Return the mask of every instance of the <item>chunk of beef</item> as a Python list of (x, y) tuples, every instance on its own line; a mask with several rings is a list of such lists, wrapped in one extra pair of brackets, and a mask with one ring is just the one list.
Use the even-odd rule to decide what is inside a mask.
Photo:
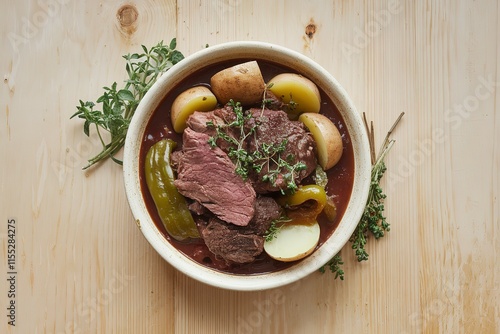
[(200, 203), (196, 201), (194, 201), (190, 204), (189, 204), (188, 208), (192, 213), (196, 215), (201, 216), (207, 213), (207, 209)]
[(209, 250), (217, 256), (229, 263), (248, 263), (254, 261), (256, 256), (257, 256), (263, 252), (264, 237), (253, 234), (243, 234), (237, 229), (216, 218), (211, 218), (206, 226), (201, 227), (201, 234), (203, 239)]
[(247, 226), (238, 228), (243, 233), (249, 233), (258, 235), (263, 236), (270, 226), (272, 221), (279, 218), (281, 215), (281, 208), (276, 202), (273, 198), (265, 196), (258, 196), (255, 205), (255, 213), (253, 218)]
[(173, 170), (176, 171), (177, 171), (179, 162), (182, 156), (182, 151), (173, 151), (170, 158), (170, 164)]
[(265, 94), (265, 106), (267, 109), (276, 110), (283, 110), (284, 106), (282, 101), (271, 91), (266, 89)]
[(205, 222), (197, 216), (197, 225), (201, 235), (209, 250), (219, 258), (224, 260), (228, 263), (246, 263), (251, 262), (263, 251), (264, 235), (273, 220), (279, 218), (281, 214), (281, 209), (274, 199), (269, 197), (261, 196), (257, 198), (255, 205), (255, 214), (250, 223), (246, 226), (237, 226), (226, 223), (210, 215), (205, 218), (208, 222)]
[[(311, 134), (306, 129), (302, 122), (289, 120), (287, 114), (283, 111), (279, 110), (259, 109), (251, 109), (252, 117), (246, 122), (246, 126), (249, 130), (256, 125), (255, 130), (255, 136), (248, 136), (248, 151), (256, 151), (263, 144), (278, 146), (285, 140), (287, 141), (285, 149), (280, 155), (282, 159), (287, 161), (292, 166), (299, 162), (305, 163), (306, 168), (298, 172), (295, 176), (296, 183), (298, 183), (314, 171), (317, 165), (316, 156), (316, 146)], [(287, 183), (283, 175), (290, 171), (285, 168), (281, 168), (274, 182), (263, 181), (263, 176), (269, 173), (269, 171), (277, 169), (277, 164), (271, 160), (269, 165), (264, 163), (262, 170), (258, 173), (254, 172), (249, 175), (256, 192), (261, 194), (286, 189)], [(275, 155), (274, 159), (278, 159)]]
[(188, 128), (184, 131), (182, 154), (178, 162), (177, 179), (174, 183), (181, 194), (200, 203), (222, 220), (240, 226), (247, 226), (254, 215), (254, 210), (256, 194), (250, 183), (245, 181), (235, 173), (235, 166), (226, 154), (218, 147), (211, 148), (208, 143), (209, 135)]

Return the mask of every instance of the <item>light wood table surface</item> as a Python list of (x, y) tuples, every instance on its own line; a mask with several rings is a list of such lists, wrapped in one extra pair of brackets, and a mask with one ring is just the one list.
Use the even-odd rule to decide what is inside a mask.
[[(500, 22), (500, 7), (496, 1), (343, 1), (257, 1), (235, 0), (201, 1), (87, 1), (65, 0), (0, 1), (0, 73), (3, 81), (0, 92), (0, 211), (1, 225), (0, 333), (500, 333), (499, 209), (500, 133)], [(335, 280), (332, 274), (315, 273), (297, 283), (274, 290), (254, 292), (232, 292), (206, 286), (173, 269), (150, 246), (135, 225), (125, 195), (121, 167), (110, 162), (85, 173), (81, 169), (91, 155), (100, 151), (96, 141), (83, 135), (81, 121), (69, 119), (79, 99), (94, 100), (102, 94), (102, 87), (125, 78), (123, 55), (177, 37), (178, 49), (186, 56), (209, 45), (238, 40), (266, 41), (285, 46), (312, 58), (334, 75), (350, 94), (359, 112), (365, 112), (375, 125), (377, 146), (400, 112), (407, 113), (392, 137), (397, 141), (387, 159), (388, 170), (382, 182), (387, 195), (385, 214), (392, 228), (385, 238), (368, 241), (369, 261), (358, 264), (348, 245), (343, 249), (345, 281)], [(8, 245), (15, 224), (15, 268), (8, 268)], [(8, 325), (11, 301), (15, 302), (15, 326)], [(8, 297), (13, 288), (16, 297)]]

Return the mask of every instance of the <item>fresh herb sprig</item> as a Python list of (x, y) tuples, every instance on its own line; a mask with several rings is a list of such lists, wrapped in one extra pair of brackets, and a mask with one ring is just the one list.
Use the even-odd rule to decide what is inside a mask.
[(264, 237), (265, 241), (269, 242), (276, 238), (278, 233), (281, 229), (284, 224), (291, 221), (291, 219), (285, 216), (281, 216), (281, 217), (272, 221), (270, 226), (266, 232), (265, 231)]
[(344, 263), (343, 261), (340, 253), (338, 253), (324, 266), (320, 268), (320, 272), (323, 273), (325, 272), (325, 266), (328, 266), (329, 270), (333, 273), (335, 274), (335, 279), (339, 278), (340, 280), (344, 280), (344, 270), (340, 268)]
[[(278, 144), (272, 144), (264, 143), (257, 145), (257, 149), (251, 152), (246, 149), (244, 145), (248, 137), (254, 134), (258, 126), (258, 120), (250, 129), (246, 129), (246, 121), (253, 117), (251, 113), (247, 112), (245, 113), (240, 103), (232, 100), (227, 104), (233, 109), (236, 118), (228, 124), (218, 124), (217, 126), (211, 121), (207, 122), (207, 127), (215, 127), (216, 133), (207, 140), (211, 147), (217, 146), (217, 140), (221, 139), (232, 145), (228, 148), (228, 155), (235, 163), (235, 172), (246, 180), (251, 170), (260, 173), (265, 166), (268, 170), (262, 177), (262, 182), (268, 182), (275, 185), (278, 178), (282, 178), (287, 186), (286, 189), (293, 192), (298, 188), (296, 180), (299, 172), (307, 168), (303, 162), (299, 161), (296, 162), (294, 156), (290, 154), (283, 158), (282, 154), (286, 148), (288, 141), (285, 139)], [(227, 130), (231, 128), (239, 130), (239, 138), (228, 135)]]
[[(307, 168), (306, 164), (300, 161), (294, 163), (294, 156), (290, 154), (284, 160), (279, 153), (277, 159), (274, 158), (275, 152), (280, 153), (284, 151), (279, 148), (286, 145), (287, 141), (283, 140), (281, 144), (277, 146), (277, 149), (271, 151), (271, 153), (264, 153), (269, 154), (264, 157), (265, 162), (268, 166), (268, 173), (262, 176), (262, 181), (271, 183), (271, 184), (275, 185), (279, 177), (282, 177), (286, 185), (286, 189), (293, 193), (298, 189), (296, 179), (299, 172)], [(274, 161), (276, 168), (270, 168), (270, 161)], [(280, 192), (284, 193), (283, 188)], [(260, 159), (256, 159), (257, 163)]]
[[(349, 240), (352, 244), (351, 246), (354, 251), (358, 262), (366, 261), (369, 257), (365, 247), (370, 234), (376, 239), (383, 237), (385, 233), (390, 231), (390, 225), (387, 221), (384, 215), (384, 201), (386, 196), (381, 187), (380, 182), (387, 169), (385, 163), (385, 158), (395, 142), (390, 137), (403, 116), (404, 112), (398, 117), (388, 132), (384, 140), (377, 156), (374, 145), (374, 131), (373, 122), (371, 122), (369, 127), (365, 113), (363, 113), (363, 121), (368, 134), (372, 167), (371, 174), (371, 180), (367, 202), (361, 218), (355, 230)], [(343, 263), (340, 252), (339, 252), (324, 266), (319, 269), (324, 273), (326, 265), (335, 274), (335, 278), (339, 277), (342, 281), (344, 277), (344, 271), (340, 268)]]
[[(119, 165), (123, 163), (115, 157), (124, 145), (126, 136), (130, 122), (139, 103), (146, 93), (162, 74), (184, 58), (183, 54), (176, 50), (176, 39), (174, 38), (167, 47), (161, 42), (149, 49), (142, 45), (143, 53), (137, 53), (124, 55), (128, 77), (123, 88), (117, 89), (116, 81), (109, 87), (104, 87), (104, 94), (94, 102), (80, 100), (80, 104), (77, 108), (77, 112), (70, 117), (77, 117), (85, 120), (83, 127), (84, 133), (89, 136), (91, 127), (95, 127), (102, 146), (102, 151), (88, 161), (87, 165), (82, 169), (86, 169), (105, 159), (110, 158)], [(95, 110), (96, 104), (101, 104), (101, 110)], [(105, 138), (102, 132), (109, 133), (109, 139)]]
[[(207, 127), (216, 127), (216, 134), (208, 139), (208, 143), (212, 148), (217, 146), (217, 140), (221, 139), (231, 144), (227, 155), (235, 162), (235, 172), (245, 180), (248, 176), (249, 171), (252, 165), (253, 159), (250, 154), (244, 147), (247, 137), (254, 133), (256, 125), (246, 132), (245, 128), (245, 121), (251, 118), (251, 114), (249, 113), (245, 114), (240, 102), (236, 102), (231, 99), (228, 104), (232, 109), (235, 115), (235, 119), (231, 122), (227, 124), (220, 124), (216, 126), (212, 121), (207, 122)], [(227, 134), (227, 129), (231, 128), (240, 129), (239, 138), (236, 138)]]

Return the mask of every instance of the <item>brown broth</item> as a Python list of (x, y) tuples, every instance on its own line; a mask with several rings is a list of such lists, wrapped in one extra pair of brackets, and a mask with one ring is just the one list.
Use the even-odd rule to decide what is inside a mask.
[[(191, 259), (201, 264), (219, 271), (245, 275), (266, 273), (281, 270), (291, 266), (299, 261), (287, 263), (274, 260), (264, 252), (253, 262), (248, 264), (227, 266), (224, 261), (216, 258), (208, 249), (202, 239), (180, 242), (170, 237), (166, 231), (159, 217), (154, 203), (149, 193), (144, 176), (144, 162), (147, 151), (153, 144), (162, 139), (168, 138), (178, 142), (177, 150), (182, 148), (182, 136), (173, 131), (170, 116), (170, 108), (175, 97), (190, 87), (198, 85), (208, 85), (211, 76), (220, 70), (249, 60), (246, 59), (237, 59), (235, 60), (209, 66), (193, 74), (178, 85), (166, 96), (152, 116), (146, 128), (140, 152), (140, 169), (141, 189), (149, 212), (157, 227), (171, 244)], [(332, 196), (337, 208), (337, 215), (335, 220), (332, 224), (322, 214), (318, 218), (321, 230), (319, 243), (316, 249), (322, 245), (334, 231), (344, 213), (350, 198), (353, 184), (354, 172), (354, 160), (352, 144), (344, 121), (332, 101), (320, 89), (322, 102), (320, 112), (328, 117), (337, 127), (342, 137), (344, 150), (341, 159), (334, 167), (327, 171), (328, 179), (327, 194)], [(266, 82), (279, 73), (288, 73), (297, 71), (275, 63), (257, 59), (264, 78)]]

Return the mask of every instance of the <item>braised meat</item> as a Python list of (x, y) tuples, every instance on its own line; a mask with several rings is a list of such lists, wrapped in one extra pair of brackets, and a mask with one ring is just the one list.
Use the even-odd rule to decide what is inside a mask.
[[(255, 127), (255, 135), (248, 138), (248, 151), (256, 151), (263, 143), (278, 146), (284, 141), (286, 141), (285, 150), (280, 154), (281, 158), (291, 165), (301, 162), (305, 164), (305, 168), (297, 172), (294, 182), (298, 183), (314, 171), (317, 165), (315, 150), (316, 146), (314, 140), (309, 132), (307, 132), (302, 122), (289, 120), (287, 114), (283, 111), (279, 110), (259, 109), (251, 109), (252, 116), (245, 125), (249, 128)], [(282, 176), (290, 171), (283, 167), (278, 174), (274, 182), (270, 182), (263, 179), (264, 175), (269, 174), (270, 170), (276, 169), (276, 163), (271, 159), (269, 164), (265, 164), (259, 173), (253, 172), (250, 177), (256, 192), (261, 194), (276, 191), (287, 188), (286, 179)]]
[(254, 215), (254, 208), (256, 196), (255, 192), (251, 185), (234, 172), (235, 166), (224, 152), (217, 147), (212, 148), (208, 143), (209, 135), (197, 132), (187, 127), (183, 135), (183, 146), (182, 155), (178, 157), (177, 178), (174, 183), (180, 193), (186, 197), (196, 200), (222, 220), (236, 225), (243, 226), (247, 225)]
[[(194, 130), (194, 131), (204, 133), (210, 136), (214, 136), (216, 133), (216, 127), (219, 126), (228, 124), (235, 120), (235, 114), (231, 106), (227, 106), (208, 112), (195, 112), (188, 118), (187, 123), (188, 127)], [(223, 132), (227, 135), (237, 140), (239, 139), (239, 128), (224, 127)], [(224, 152), (228, 153), (230, 147), (234, 147), (234, 145), (220, 138), (216, 142), (218, 147), (222, 149)], [(243, 149), (246, 149), (246, 146), (242, 146)]]
[[(316, 168), (315, 142), (302, 123), (297, 121), (290, 121), (285, 111), (255, 108), (246, 111), (242, 120), (240, 112), (238, 118), (231, 105), (209, 112), (195, 112), (187, 120), (188, 128), (184, 131), (182, 151), (175, 152), (172, 156), (173, 164), (177, 171), (177, 178), (175, 185), (180, 193), (191, 200), (190, 209), (196, 217), (201, 236), (211, 252), (228, 263), (250, 263), (263, 251), (264, 235), (273, 220), (281, 217), (281, 208), (272, 197), (255, 195), (264, 194), (286, 189), (288, 185), (287, 177), (292, 171), (286, 166), (293, 166), (300, 163), (303, 167), (293, 171), (295, 183), (299, 183)], [(231, 151), (235, 149), (236, 144), (253, 159), (246, 178), (235, 173), (236, 161), (231, 160)], [(264, 152), (263, 147), (281, 147), (278, 152)], [(209, 142), (211, 137), (216, 139), (216, 146), (212, 147)], [(264, 166), (260, 171), (254, 169), (256, 164)], [(227, 125), (236, 123), (243, 127)], [(272, 173), (273, 178), (264, 178)]]
[[(271, 145), (276, 147), (286, 141), (285, 150), (280, 153), (280, 157), (292, 166), (299, 162), (304, 164), (305, 168), (296, 172), (295, 180), (297, 184), (315, 170), (317, 164), (315, 152), (316, 148), (314, 140), (301, 122), (289, 120), (287, 114), (281, 110), (260, 109), (255, 108), (248, 111), (252, 116), (245, 119), (245, 133), (253, 133), (247, 136), (241, 144), (241, 148), (247, 151), (251, 154), (260, 149), (263, 145)], [(193, 130), (212, 136), (216, 133), (216, 126), (228, 124), (235, 120), (235, 115), (232, 108), (228, 105), (223, 108), (217, 109), (211, 112), (196, 112), (188, 118), (187, 125)], [(274, 161), (278, 156), (273, 156), (274, 160), (269, 158), (269, 164), (262, 160), (263, 169), (259, 172), (250, 169), (249, 177), (256, 192), (262, 194), (287, 189), (287, 180), (283, 175), (290, 172), (287, 168), (281, 167), (271, 181), (263, 178), (271, 170), (277, 170), (277, 165)], [(222, 131), (228, 136), (240, 140), (240, 129), (236, 127), (223, 127)], [(216, 142), (218, 147), (227, 153), (234, 145), (219, 137)]]
[(233, 228), (228, 224), (216, 218), (210, 218), (208, 225), (202, 229), (201, 234), (209, 250), (217, 256), (230, 263), (246, 263), (253, 262), (258, 255), (262, 253), (263, 249), (264, 238), (253, 234), (244, 234)]
[(258, 196), (255, 205), (255, 211), (254, 216), (250, 222), (246, 227), (239, 228), (242, 233), (251, 233), (263, 236), (270, 226), (272, 221), (279, 218), (281, 215), (281, 208), (276, 202), (273, 198), (264, 196)]
[(273, 220), (279, 218), (281, 214), (280, 208), (276, 202), (271, 197), (258, 197), (256, 203), (255, 210), (255, 214), (251, 222), (245, 227), (229, 224), (214, 217), (209, 218), (207, 223), (201, 223), (198, 219), (198, 226), (202, 237), (209, 250), (219, 258), (223, 259), (228, 263), (236, 263), (240, 264), (247, 263), (254, 261), (256, 256), (262, 253), (264, 241), (264, 235)]

